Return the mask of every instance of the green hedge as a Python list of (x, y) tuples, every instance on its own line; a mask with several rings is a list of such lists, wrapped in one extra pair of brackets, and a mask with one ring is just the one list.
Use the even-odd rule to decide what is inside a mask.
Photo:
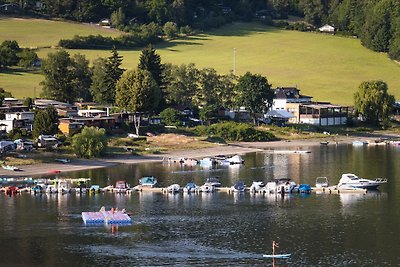
[(227, 122), (222, 122), (224, 123), (219, 123), (208, 126), (199, 126), (195, 127), (195, 133), (199, 135), (206, 135), (219, 137), (229, 141), (269, 141), (276, 140), (276, 138), (273, 134), (269, 132), (256, 130), (253, 125), (243, 123)]

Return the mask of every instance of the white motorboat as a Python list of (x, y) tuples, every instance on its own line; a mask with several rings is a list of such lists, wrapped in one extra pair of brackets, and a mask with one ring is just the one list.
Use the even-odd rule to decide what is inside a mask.
[(357, 140), (358, 141), (353, 141), (352, 144), (354, 146), (363, 146), (368, 144), (369, 143), (365, 141), (361, 141)]
[(317, 188), (321, 188), (328, 187), (329, 185), (329, 183), (327, 177), (317, 177), (316, 180), (315, 187)]
[(342, 174), (341, 178), (338, 185), (338, 188), (347, 189), (353, 189), (357, 188), (366, 189), (377, 189), (378, 186), (382, 184), (387, 183), (387, 179), (378, 178), (374, 180), (367, 179), (358, 177), (357, 175), (348, 173), (349, 174)]
[(228, 162), (232, 165), (233, 164), (242, 164), (244, 163), (244, 159), (239, 155), (235, 155), (235, 156), (230, 157), (225, 160)]
[(215, 165), (216, 163), (217, 165), (217, 161), (214, 159), (208, 157), (201, 159), (199, 162), (200, 166), (205, 167), (211, 167)]
[(260, 193), (265, 192), (266, 188), (266, 186), (264, 182), (260, 181), (253, 181), (252, 185), (250, 186), (249, 191), (252, 193)]
[(179, 184), (173, 184), (167, 187), (167, 191), (170, 193), (178, 193), (180, 190), (181, 189)]
[(208, 183), (206, 183), (200, 187), (199, 190), (201, 192), (203, 192), (210, 193), (215, 191), (215, 187), (212, 185)]
[(206, 180), (205, 186), (206, 184), (207, 186), (207, 184), (214, 187), (221, 187), (221, 183), (218, 177), (208, 177)]
[(277, 193), (281, 194), (288, 193), (292, 193), (296, 186), (296, 183), (292, 181), (288, 178), (280, 178), (282, 179), (277, 179), (271, 182), (268, 182), (266, 186), (267, 192), (272, 193)]

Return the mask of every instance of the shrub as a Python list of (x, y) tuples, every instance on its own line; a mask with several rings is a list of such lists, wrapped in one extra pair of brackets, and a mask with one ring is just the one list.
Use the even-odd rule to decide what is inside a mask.
[(269, 132), (256, 130), (253, 125), (242, 123), (226, 122), (214, 124), (207, 127), (205, 126), (198, 126), (195, 128), (195, 132), (200, 135), (209, 135), (223, 138), (229, 141), (270, 141), (276, 139), (274, 135)]
[(193, 33), (191, 27), (187, 25), (185, 26), (180, 27), (180, 33), (184, 35), (191, 35)]
[(162, 121), (165, 125), (178, 126), (180, 125), (179, 114), (179, 113), (176, 109), (172, 108), (165, 108), (160, 114), (161, 119), (162, 117)]
[(84, 127), (81, 133), (74, 135), (73, 138), (72, 145), (75, 152), (79, 157), (89, 158), (93, 157), (97, 157), (103, 154), (107, 146), (107, 139), (105, 133), (105, 129), (101, 128), (93, 127)]

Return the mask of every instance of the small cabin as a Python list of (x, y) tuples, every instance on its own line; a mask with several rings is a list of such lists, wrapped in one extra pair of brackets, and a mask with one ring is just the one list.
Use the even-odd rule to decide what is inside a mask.
[(336, 29), (335, 27), (328, 24), (326, 24), (324, 25), (318, 29), (320, 32), (329, 33), (333, 33), (337, 30)]

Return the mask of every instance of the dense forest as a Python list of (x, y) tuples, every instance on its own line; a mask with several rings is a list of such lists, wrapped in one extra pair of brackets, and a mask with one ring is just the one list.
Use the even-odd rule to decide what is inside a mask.
[(400, 1), (396, 0), (222, 0), (218, 1), (212, 0), (60, 0), (56, 1), (50, 0), (0, 0), (0, 4), (13, 3), (17, 5), (23, 10), (49, 16), (88, 22), (97, 22), (103, 18), (111, 18), (115, 26), (128, 32), (133, 25), (140, 25), (154, 23), (161, 26), (172, 22), (182, 29), (189, 27), (203, 30), (220, 26), (233, 21), (248, 21), (256, 19), (269, 23), (277, 19), (285, 19), (290, 15), (303, 17), (306, 22), (318, 27), (326, 23), (335, 25), (340, 33), (359, 37), (363, 45), (374, 51), (387, 52), (392, 59), (400, 59)]

